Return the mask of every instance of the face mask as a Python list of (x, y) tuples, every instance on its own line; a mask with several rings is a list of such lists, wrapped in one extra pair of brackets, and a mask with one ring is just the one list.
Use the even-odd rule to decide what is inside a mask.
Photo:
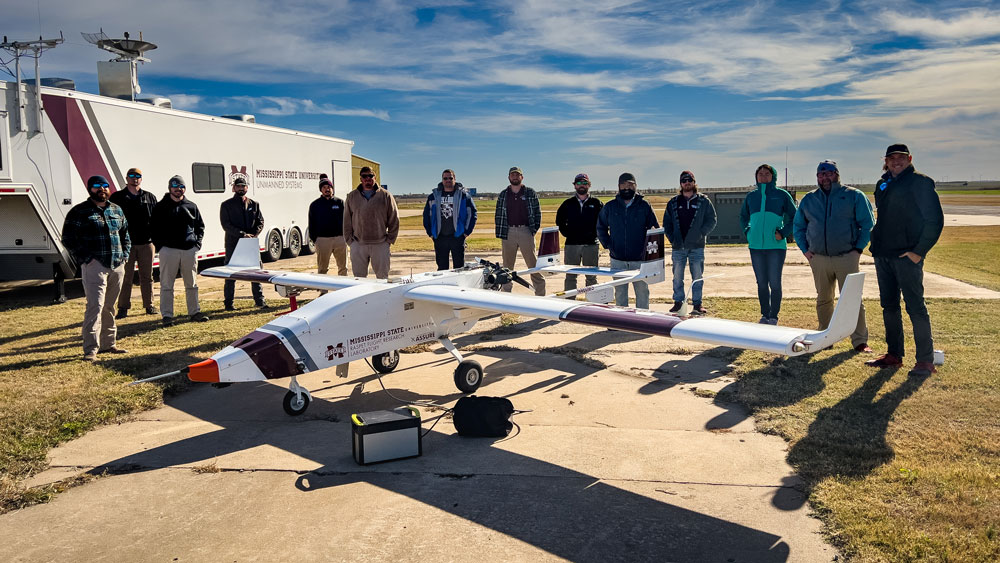
[(635, 194), (635, 189), (624, 189), (619, 191), (619, 195), (625, 200), (632, 200)]

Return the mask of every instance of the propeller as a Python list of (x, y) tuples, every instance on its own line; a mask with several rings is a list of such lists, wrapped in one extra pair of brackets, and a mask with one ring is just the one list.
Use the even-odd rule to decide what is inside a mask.
[(484, 285), (487, 289), (500, 290), (503, 285), (513, 282), (517, 283), (528, 289), (532, 289), (531, 284), (519, 276), (517, 272), (502, 266), (498, 263), (490, 262), (484, 259), (480, 259), (480, 264), (484, 265)]

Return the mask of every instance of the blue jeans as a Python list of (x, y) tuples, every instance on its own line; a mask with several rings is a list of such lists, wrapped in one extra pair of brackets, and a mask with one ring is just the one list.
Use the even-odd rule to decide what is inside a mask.
[[(673, 300), (678, 303), (685, 299), (684, 287), (684, 279), (685, 261), (689, 265), (692, 281), (701, 279), (704, 271), (704, 247), (700, 248), (672, 250), (671, 256), (673, 267)], [(700, 303), (702, 299), (703, 282), (692, 283), (691, 299), (693, 303)]]
[(757, 284), (758, 299), (762, 316), (768, 318), (778, 318), (782, 296), (781, 279), (783, 266), (786, 255), (786, 249), (750, 249), (751, 260)]
[[(636, 302), (636, 308), (643, 309), (649, 309), (649, 291), (648, 284), (644, 281), (636, 281), (632, 283), (634, 290)], [(628, 307), (628, 284), (615, 285), (615, 302), (617, 306)], [(611, 258), (611, 268), (625, 270), (638, 270), (642, 264), (642, 260), (630, 261), (623, 261)]]

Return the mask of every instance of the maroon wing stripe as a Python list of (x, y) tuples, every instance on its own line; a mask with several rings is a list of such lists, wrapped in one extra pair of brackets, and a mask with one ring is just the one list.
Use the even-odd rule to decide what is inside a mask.
[(260, 331), (255, 331), (233, 344), (235, 348), (242, 349), (250, 358), (267, 379), (274, 379), (293, 376), (301, 373), (296, 362), (287, 348), (277, 336)]
[(626, 309), (597, 304), (590, 304), (574, 308), (562, 318), (567, 321), (578, 323), (669, 337), (673, 327), (682, 321), (679, 318), (658, 313), (638, 312), (633, 309)]
[(69, 98), (47, 94), (43, 94), (42, 97), (46, 113), (67, 150), (84, 184), (90, 176), (101, 174), (110, 181), (112, 193), (116, 188), (114, 180), (116, 176), (110, 173), (103, 159), (97, 144), (87, 125), (83, 115), (76, 100)]

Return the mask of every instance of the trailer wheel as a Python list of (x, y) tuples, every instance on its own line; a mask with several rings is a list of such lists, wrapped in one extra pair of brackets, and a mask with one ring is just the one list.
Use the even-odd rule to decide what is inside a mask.
[(303, 243), (300, 255), (311, 255), (315, 253), (316, 249), (315, 242), (309, 237), (308, 228), (303, 240)]
[(263, 262), (273, 262), (277, 260), (281, 257), (283, 245), (280, 233), (276, 230), (273, 230), (268, 233), (266, 240), (266, 248), (262, 255)]
[(301, 232), (296, 228), (292, 228), (289, 234), (289, 243), (282, 256), (286, 258), (295, 258), (300, 254), (303, 245)]

